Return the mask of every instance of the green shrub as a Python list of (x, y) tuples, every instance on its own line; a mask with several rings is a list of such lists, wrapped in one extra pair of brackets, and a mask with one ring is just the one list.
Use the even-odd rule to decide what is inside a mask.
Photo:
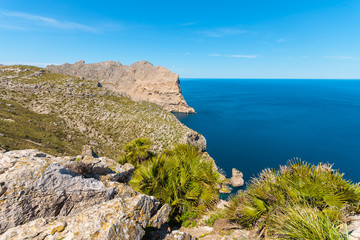
[[(316, 166), (301, 162), (297, 160), (293, 160), (286, 166), (281, 166), (279, 171), (267, 169), (262, 171), (258, 178), (252, 179), (246, 190), (238, 193), (230, 202), (226, 212), (227, 217), (246, 227), (250, 228), (255, 226), (259, 228), (261, 235), (265, 235), (269, 234), (269, 230), (274, 226), (274, 219), (287, 214), (282, 210), (289, 206), (307, 207), (316, 209), (330, 221), (337, 224), (345, 215), (358, 210), (360, 197), (360, 190), (359, 186), (343, 179), (343, 175), (331, 168), (331, 165), (323, 164)], [(319, 219), (321, 220), (320, 214)]]
[(325, 214), (316, 208), (311, 207), (307, 206), (289, 206), (280, 210), (279, 212), (273, 220), (272, 228), (270, 230), (273, 234), (274, 238), (281, 239), (286, 239), (290, 240), (295, 239), (328, 240), (341, 240), (348, 239), (347, 234), (340, 233), (340, 223), (332, 221), (327, 214)]
[(220, 177), (218, 172), (214, 170), (212, 162), (203, 158), (201, 153), (198, 148), (188, 145), (176, 145), (173, 149), (168, 150), (144, 163), (139, 166), (131, 180), (130, 183), (135, 189), (149, 195), (153, 195), (163, 204), (168, 203), (172, 208), (171, 219), (179, 223), (185, 222), (196, 217), (207, 209), (212, 208), (218, 199), (218, 186), (220, 182)]
[(125, 153), (125, 155), (121, 158), (120, 158), (118, 162), (122, 164), (126, 163), (130, 163), (134, 165), (135, 167), (142, 162), (148, 159), (152, 156), (151, 152), (149, 150), (152, 144), (151, 140), (148, 138), (138, 138), (124, 145), (123, 149)]

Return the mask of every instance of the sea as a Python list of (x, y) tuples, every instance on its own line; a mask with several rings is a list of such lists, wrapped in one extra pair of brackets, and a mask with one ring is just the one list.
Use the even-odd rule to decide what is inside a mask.
[(217, 165), (225, 172), (227, 177), (231, 177), (232, 167), (244, 173), (244, 180), (248, 183), (251, 178), (257, 176), (264, 168), (279, 169), (279, 165), (285, 165), (291, 159), (297, 158), (305, 162), (313, 164), (326, 163), (333, 164), (333, 168), (343, 173), (345, 179), (355, 182), (360, 182), (360, 80), (260, 79), (180, 79), (182, 92), (187, 103), (196, 110), (196, 114), (176, 114), (179, 120), (184, 124), (205, 136), (207, 143), (207, 151), (215, 160)]

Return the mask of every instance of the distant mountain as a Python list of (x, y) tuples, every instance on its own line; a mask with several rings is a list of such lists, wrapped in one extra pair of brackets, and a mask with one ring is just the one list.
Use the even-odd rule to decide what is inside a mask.
[(76, 76), (86, 79), (94, 80), (98, 81), (101, 86), (112, 91), (120, 93), (127, 96), (134, 101), (145, 101), (157, 104), (159, 105), (168, 111), (174, 112), (195, 113), (194, 109), (188, 106), (181, 92), (179, 78), (178, 74), (173, 73), (166, 68), (159, 66), (154, 66), (150, 63), (146, 61), (137, 62), (129, 66), (123, 65), (119, 62), (110, 61), (97, 63), (87, 64), (83, 61), (79, 61), (74, 64), (52, 65), (47, 66), (46, 69), (54, 72)]

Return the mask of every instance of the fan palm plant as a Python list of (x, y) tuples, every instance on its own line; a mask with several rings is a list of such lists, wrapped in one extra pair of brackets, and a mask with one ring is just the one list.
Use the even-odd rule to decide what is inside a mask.
[[(184, 214), (191, 212), (198, 214), (213, 206), (218, 199), (218, 184), (221, 182), (219, 173), (215, 170), (212, 162), (204, 158), (198, 148), (188, 145), (176, 145), (173, 149), (168, 150), (161, 154), (142, 164), (136, 171), (130, 183), (134, 188), (146, 194), (153, 195), (163, 204), (167, 203), (173, 207), (171, 217), (178, 222), (184, 221)], [(186, 214), (188, 215), (194, 216), (194, 214)]]
[(248, 228), (255, 226), (259, 228), (262, 235), (267, 235), (273, 224), (273, 218), (277, 218), (279, 213), (283, 215), (282, 210), (284, 207), (296, 205), (297, 206), (308, 206), (318, 210), (334, 223), (341, 221), (344, 216), (348, 214), (359, 210), (360, 190), (359, 186), (343, 179), (343, 175), (337, 171), (333, 170), (331, 165), (325, 164), (311, 165), (295, 159), (289, 162), (287, 166), (281, 166), (279, 171), (266, 169), (261, 172), (258, 178), (253, 178), (245, 191), (241, 192), (230, 201), (227, 211), (227, 217)]

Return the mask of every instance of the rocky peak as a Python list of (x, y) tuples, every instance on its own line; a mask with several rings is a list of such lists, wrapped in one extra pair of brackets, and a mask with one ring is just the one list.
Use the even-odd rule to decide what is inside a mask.
[(173, 112), (195, 113), (194, 109), (188, 106), (181, 92), (179, 77), (179, 75), (172, 72), (166, 68), (161, 66), (155, 66), (149, 62), (143, 60), (135, 63), (129, 66), (123, 65), (119, 62), (111, 61), (97, 63), (85, 64), (85, 61), (81, 60), (72, 65), (67, 63), (59, 66), (51, 65), (47, 66), (48, 70), (59, 73), (82, 77), (86, 79), (91, 79), (99, 82), (101, 86), (110, 90), (116, 92), (126, 95), (131, 99), (137, 101), (145, 101), (157, 104), (161, 106), (166, 110)]

